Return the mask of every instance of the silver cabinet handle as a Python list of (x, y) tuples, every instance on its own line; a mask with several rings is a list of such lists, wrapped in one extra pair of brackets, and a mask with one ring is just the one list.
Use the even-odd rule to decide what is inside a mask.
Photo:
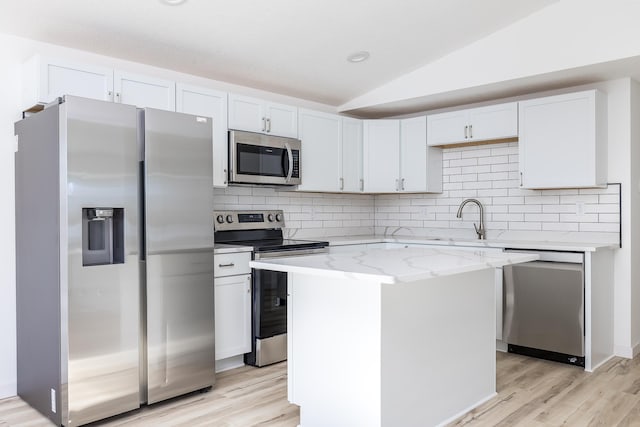
[(395, 182), (395, 190), (398, 191), (399, 191), (399, 179), (396, 179)]
[(360, 191), (364, 191), (364, 180), (362, 179), (360, 179)]
[(344, 179), (342, 176), (340, 179), (340, 190), (344, 190)]
[(262, 131), (265, 132), (266, 130), (266, 119), (264, 116), (262, 119)]
[(472, 125), (469, 125), (469, 138), (472, 139), (473, 137), (472, 129)]
[(404, 184), (405, 180), (403, 177), (401, 180), (401, 190), (405, 191), (403, 190), (405, 190), (405, 186)]
[(269, 118), (266, 119), (267, 127), (267, 132), (271, 132), (271, 119)]
[(520, 187), (524, 186), (523, 185), (523, 172), (520, 172)]
[(224, 176), (224, 184), (227, 184), (227, 178), (228, 174), (227, 173), (227, 169), (225, 169), (223, 170)]
[(247, 288), (247, 293), (251, 293), (251, 277), (250, 274), (247, 278), (248, 283)]
[(109, 90), (108, 92), (108, 96), (109, 100), (113, 101), (113, 91)]
[(466, 124), (464, 132), (465, 138), (466, 139), (468, 139), (468, 130), (469, 126), (467, 125)]
[(116, 102), (121, 102), (121, 94), (118, 92), (116, 92)]
[(235, 265), (232, 261), (231, 263), (225, 264), (219, 264), (219, 267), (223, 268), (226, 267), (234, 267)]

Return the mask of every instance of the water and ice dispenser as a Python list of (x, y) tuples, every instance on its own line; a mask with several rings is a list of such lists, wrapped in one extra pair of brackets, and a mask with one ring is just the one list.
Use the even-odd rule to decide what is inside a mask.
[(124, 263), (124, 208), (82, 208), (82, 252), (83, 266), (89, 266)]

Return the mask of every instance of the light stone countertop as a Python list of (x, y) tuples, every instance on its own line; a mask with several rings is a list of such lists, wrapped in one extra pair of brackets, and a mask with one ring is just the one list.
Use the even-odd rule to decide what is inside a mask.
[(214, 255), (219, 254), (239, 253), (244, 252), (251, 252), (254, 248), (251, 246), (236, 245), (228, 244), (223, 244), (215, 243), (214, 246)]
[(511, 264), (536, 260), (539, 256), (531, 254), (489, 252), (480, 249), (476, 251), (447, 248), (402, 248), (398, 249), (374, 249), (342, 254), (327, 254), (280, 258), (253, 261), (249, 264), (253, 268), (298, 273), (312, 274), (326, 277), (351, 278), (362, 280), (371, 280), (389, 284), (414, 281), (455, 274), (505, 266)]
[(616, 243), (580, 242), (544, 241), (518, 240), (505, 240), (499, 239), (481, 240), (473, 239), (475, 240), (451, 238), (400, 236), (389, 237), (369, 235), (369, 236), (325, 236), (321, 239), (329, 242), (331, 246), (338, 246), (362, 244), (386, 243), (426, 244), (431, 245), (485, 247), (490, 248), (505, 248), (539, 250), (549, 250), (583, 252), (594, 252), (600, 250), (619, 248)]

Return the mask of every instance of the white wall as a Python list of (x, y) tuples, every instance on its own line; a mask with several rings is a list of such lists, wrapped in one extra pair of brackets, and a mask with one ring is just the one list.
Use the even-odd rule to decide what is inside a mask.
[(630, 258), (631, 260), (631, 292), (630, 297), (631, 305), (630, 309), (631, 313), (631, 342), (634, 346), (634, 356), (640, 353), (638, 346), (640, 342), (640, 262), (638, 262), (640, 254), (640, 218), (638, 218), (640, 210), (640, 84), (632, 80), (631, 85), (631, 125), (630, 158), (631, 168), (630, 189), (631, 199), (629, 202), (629, 210), (631, 218), (630, 238), (631, 250)]

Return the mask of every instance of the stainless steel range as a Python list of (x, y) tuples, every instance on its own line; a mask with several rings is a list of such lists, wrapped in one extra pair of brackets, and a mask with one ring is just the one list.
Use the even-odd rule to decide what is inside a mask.
[[(328, 242), (324, 241), (296, 240), (284, 239), (282, 229), (285, 225), (283, 210), (270, 210), (266, 211), (215, 211), (215, 242), (249, 246), (253, 247), (253, 259), (306, 255), (316, 253), (322, 253), (327, 251)], [(252, 331), (253, 339), (251, 352), (245, 355), (245, 363), (255, 366), (262, 366), (286, 360), (287, 354), (287, 273), (264, 270), (252, 270)]]

